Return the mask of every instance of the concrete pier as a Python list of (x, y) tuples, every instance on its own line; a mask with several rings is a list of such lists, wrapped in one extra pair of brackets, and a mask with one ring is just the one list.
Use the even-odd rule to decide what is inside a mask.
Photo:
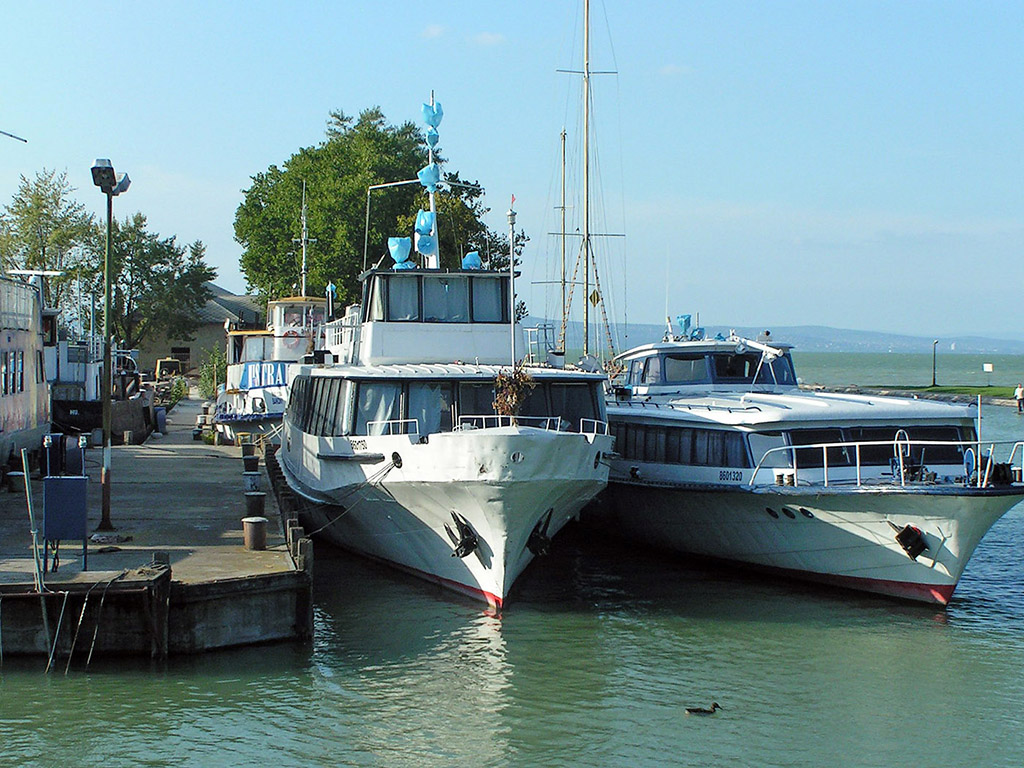
[[(282, 523), (275, 496), (266, 494), (266, 548), (246, 549), (242, 519), (247, 516), (242, 454), (238, 446), (212, 446), (193, 439), (192, 432), (201, 403), (184, 399), (168, 414), (167, 435), (153, 434), (144, 445), (115, 446), (112, 451), (111, 518), (115, 531), (96, 531), (101, 516), (100, 481), (101, 448), (87, 451), (88, 569), (84, 571), (82, 541), (61, 541), (58, 571), (44, 573), (44, 590), (36, 589), (31, 530), (23, 485), (0, 491), (0, 654), (45, 654), (65, 665), (69, 657), (75, 665), (94, 654), (147, 653), (157, 657), (272, 641), (309, 639), (312, 629), (311, 583), (312, 547), (299, 528)], [(30, 480), (37, 528), (42, 545), (44, 503), (41, 479)], [(267, 479), (261, 457), (260, 473)]]

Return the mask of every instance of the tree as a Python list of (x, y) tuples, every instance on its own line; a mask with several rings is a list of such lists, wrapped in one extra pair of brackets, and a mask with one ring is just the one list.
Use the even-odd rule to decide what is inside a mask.
[(95, 246), (93, 217), (85, 211), (84, 206), (70, 197), (73, 190), (65, 174), (43, 168), (31, 182), (22, 175), (18, 191), (12, 201), (0, 214), (0, 264), (5, 270), (11, 268), (57, 270), (65, 274), (45, 281), (47, 304), (65, 309), (71, 297), (68, 285), (92, 259)]
[[(368, 267), (376, 263), (387, 250), (387, 237), (411, 235), (417, 210), (428, 208), (426, 191), (417, 183), (373, 192), (368, 234), (366, 224), (367, 188), (372, 185), (415, 179), (418, 171), (426, 164), (427, 146), (423, 133), (412, 122), (389, 126), (379, 107), (364, 110), (356, 120), (340, 112), (331, 112), (325, 140), (320, 145), (299, 150), (280, 167), (275, 165), (252, 177), (252, 183), (235, 215), (235, 237), (244, 248), (240, 264), (250, 287), (266, 298), (278, 298), (298, 291), (301, 267), (301, 245), (293, 241), (300, 236), (302, 184), (306, 183), (308, 237), (318, 241), (307, 248), (307, 293), (321, 296), (328, 282), (336, 284), (338, 306), (360, 301), (358, 275), (363, 269), (364, 238), (368, 245)], [(481, 218), (488, 212), (482, 201), (482, 190), (457, 186), (436, 195), (442, 267), (457, 267), (465, 251), (478, 250), (484, 259), (507, 245), (507, 237), (488, 231)], [(446, 181), (460, 182), (459, 173), (445, 173)]]
[[(211, 295), (205, 284), (217, 275), (205, 262), (205, 245), (199, 240), (186, 247), (177, 246), (174, 236), (163, 238), (146, 230), (147, 219), (142, 213), (136, 213), (121, 222), (113, 221), (111, 236), (111, 333), (127, 348), (135, 348), (144, 340), (162, 335), (172, 338), (190, 339), (190, 335), (200, 324), (198, 312)], [(92, 263), (90, 272), (96, 295), (103, 296), (103, 257), (101, 252)], [(96, 237), (103, 236), (98, 226)]]

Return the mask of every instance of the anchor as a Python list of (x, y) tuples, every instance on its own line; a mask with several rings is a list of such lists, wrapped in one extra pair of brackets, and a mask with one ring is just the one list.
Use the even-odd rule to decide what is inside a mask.
[(548, 508), (546, 515), (542, 516), (535, 526), (530, 535), (527, 542), (527, 548), (536, 556), (540, 556), (547, 555), (550, 550), (551, 539), (547, 533), (553, 512), (553, 508)]
[(466, 519), (452, 510), (451, 514), (458, 532), (458, 536), (447, 523), (443, 525), (445, 530), (455, 547), (452, 553), (452, 557), (464, 558), (476, 550), (479, 545), (479, 539)]
[(896, 532), (895, 539), (900, 545), (911, 559), (916, 561), (918, 556), (927, 550), (928, 548), (922, 532), (917, 527), (907, 524), (902, 529), (891, 521), (888, 522), (891, 528)]

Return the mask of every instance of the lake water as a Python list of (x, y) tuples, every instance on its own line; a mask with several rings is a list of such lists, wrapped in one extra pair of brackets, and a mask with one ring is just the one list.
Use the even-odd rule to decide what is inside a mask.
[[(478, 606), (392, 571), (321, 547), (317, 550), (315, 639), (310, 646), (273, 645), (153, 664), (146, 660), (103, 661), (87, 671), (43, 675), (44, 661), (6, 658), (0, 674), (0, 765), (361, 766), (742, 766), (1019, 766), (1024, 763), (1024, 513), (1018, 506), (996, 524), (981, 544), (947, 610), (689, 565), (680, 559), (631, 548), (571, 526), (556, 540), (551, 557), (535, 561), (520, 580), (502, 619), (489, 616)], [(986, 408), (984, 430), (992, 439), (1015, 436), (1023, 420), (1008, 408)], [(686, 717), (684, 707), (716, 702), (724, 708), (713, 718)]]

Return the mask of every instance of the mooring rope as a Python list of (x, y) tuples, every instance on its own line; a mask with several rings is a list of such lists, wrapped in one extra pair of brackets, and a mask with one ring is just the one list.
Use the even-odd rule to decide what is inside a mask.
[[(384, 478), (396, 465), (394, 461), (391, 461), (348, 492), (338, 501), (338, 505), (346, 499), (370, 485), (375, 485), (381, 482)], [(351, 506), (344, 509), (336, 516), (319, 528), (305, 535), (311, 537), (321, 532), (335, 523), (355, 508), (365, 499), (361, 499)], [(304, 510), (311, 509), (304, 500), (303, 505)]]

